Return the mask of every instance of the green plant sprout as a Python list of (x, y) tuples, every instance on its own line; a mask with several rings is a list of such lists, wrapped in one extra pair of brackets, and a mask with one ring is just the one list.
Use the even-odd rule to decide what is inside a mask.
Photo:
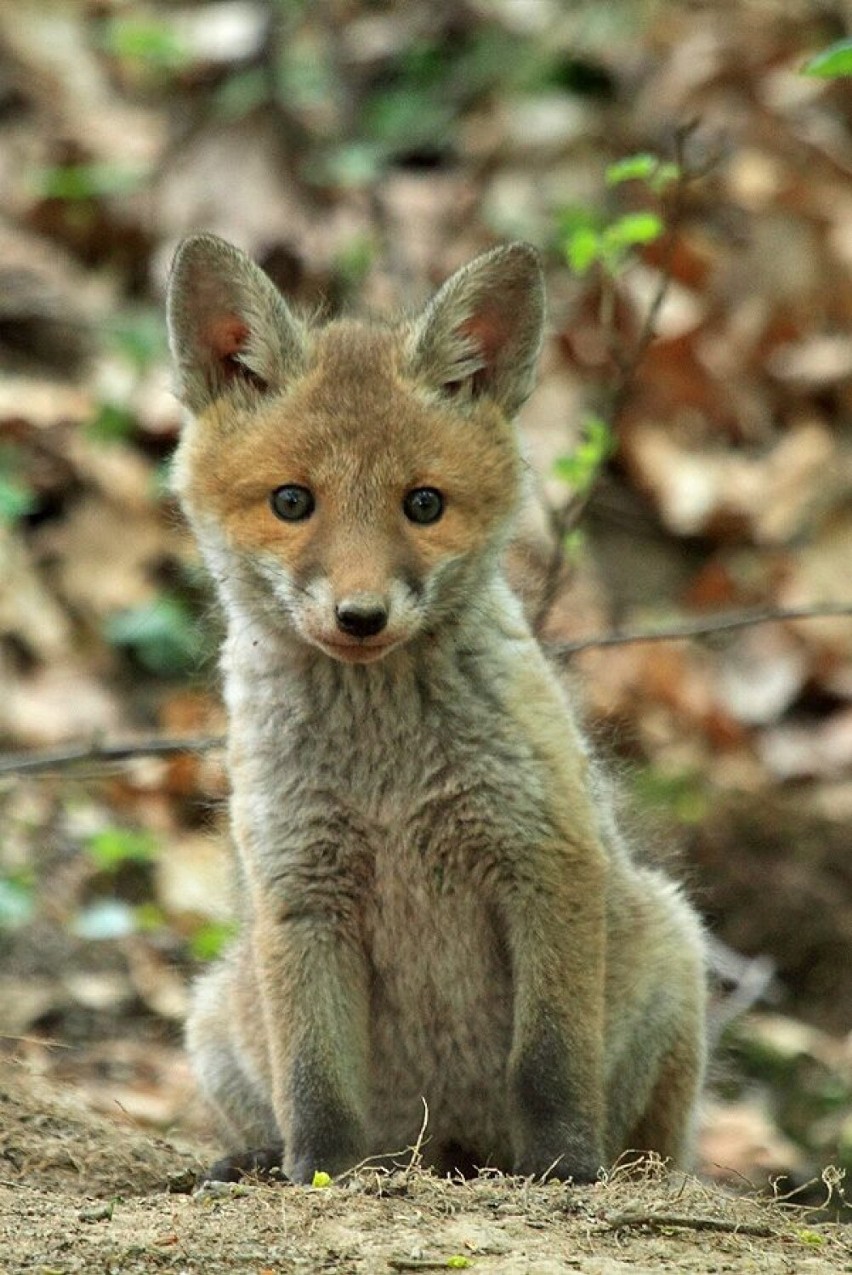
[(176, 31), (165, 21), (161, 21), (154, 17), (123, 15), (113, 17), (105, 24), (102, 41), (104, 50), (115, 57), (132, 64), (138, 64), (158, 73), (171, 73), (181, 70), (190, 63), (190, 54)]
[(600, 417), (590, 414), (584, 420), (581, 427), (580, 441), (570, 454), (560, 457), (555, 461), (553, 469), (554, 475), (567, 483), (578, 492), (585, 492), (593, 483), (601, 467), (612, 453), (614, 442), (609, 424)]
[(852, 76), (852, 38), (846, 38), (833, 44), (812, 57), (802, 68), (802, 73), (809, 76), (824, 78), (835, 78)]
[[(632, 349), (622, 349), (615, 325), (615, 284), (620, 274), (633, 262), (639, 249), (660, 239), (668, 229), (660, 213), (649, 209), (631, 210), (607, 221), (602, 214), (584, 207), (568, 207), (559, 216), (558, 245), (571, 271), (581, 276), (596, 268), (600, 283), (600, 322), (609, 339), (611, 355), (619, 374), (609, 397), (610, 408), (606, 416), (588, 415), (582, 423), (579, 443), (571, 454), (557, 459), (553, 473), (572, 488), (571, 499), (553, 514), (552, 524), (559, 547), (551, 562), (539, 612), (540, 621), (545, 616), (553, 598), (563, 559), (576, 559), (582, 548), (582, 537), (576, 526), (602, 468), (615, 449), (615, 426), (639, 362), (653, 336), (654, 323), (668, 287), (668, 270), (662, 269), (662, 279)], [(691, 176), (683, 160), (684, 147), (693, 126), (680, 130), (676, 138), (676, 163), (646, 152), (625, 156), (606, 167), (605, 180), (608, 187), (641, 182), (657, 201), (674, 187), (669, 243), (678, 219), (681, 187)]]
[[(597, 264), (608, 278), (614, 278), (624, 269), (637, 249), (661, 238), (665, 228), (662, 218), (654, 211), (630, 211), (607, 223), (587, 209), (568, 209), (561, 216), (561, 244), (567, 263), (576, 274), (583, 275)], [(605, 173), (606, 184), (611, 187), (634, 181), (644, 183), (655, 196), (660, 196), (681, 177), (681, 166), (648, 153), (637, 153), (610, 164)]]
[(37, 194), (42, 198), (78, 203), (127, 194), (137, 190), (144, 184), (147, 176), (145, 169), (109, 163), (77, 163), (42, 167), (34, 171), (33, 180)]
[(196, 929), (189, 940), (189, 951), (194, 958), (201, 961), (210, 961), (219, 956), (232, 937), (236, 934), (237, 928), (235, 923), (228, 921), (214, 921), (206, 921)]
[(102, 871), (113, 872), (128, 863), (149, 863), (157, 857), (157, 845), (155, 839), (148, 833), (116, 826), (108, 826), (91, 835), (87, 840), (85, 846), (86, 853), (94, 865)]

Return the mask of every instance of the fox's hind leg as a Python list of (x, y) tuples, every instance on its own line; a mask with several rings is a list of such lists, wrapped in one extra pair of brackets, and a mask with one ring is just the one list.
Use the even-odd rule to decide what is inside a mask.
[(675, 1167), (688, 1167), (692, 1159), (697, 1111), (705, 1067), (705, 968), (703, 936), (693, 911), (666, 880), (643, 870), (630, 883), (615, 914), (608, 977), (610, 995), (608, 1039), (608, 1156), (614, 1161), (625, 1152), (655, 1153)]
[[(202, 1095), (213, 1111), (225, 1143), (234, 1148), (233, 1153), (216, 1162), (204, 1176), (204, 1180), (235, 1180), (246, 1175), (269, 1174), (282, 1165), (283, 1144), (265, 1084), (265, 1036), (258, 1006), (236, 986), (245, 954), (237, 950), (197, 983), (186, 1031), (187, 1045)], [(255, 1047), (250, 1053), (248, 1042), (254, 1042)]]
[(626, 1141), (627, 1148), (641, 1152), (652, 1151), (675, 1167), (688, 1167), (693, 1157), (697, 1103), (703, 1069), (703, 1059), (695, 1031), (689, 1031), (676, 1039), (662, 1063), (656, 1082), (644, 1113)]

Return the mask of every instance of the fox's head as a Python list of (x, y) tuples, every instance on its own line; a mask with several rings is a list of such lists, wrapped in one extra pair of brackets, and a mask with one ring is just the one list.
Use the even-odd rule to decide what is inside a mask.
[(341, 320), (313, 326), (295, 317), (268, 277), (238, 249), (210, 235), (186, 239), (176, 254), (169, 287), (168, 320), (180, 398), (191, 413), (175, 462), (174, 483), (226, 603), (251, 604), (278, 625), (339, 661), (364, 664), (461, 613), (500, 554), (521, 488), (521, 462), (512, 419), (531, 389), (543, 329), (544, 287), (537, 251), (519, 242), (481, 255), (449, 279), (418, 318), (388, 325)]

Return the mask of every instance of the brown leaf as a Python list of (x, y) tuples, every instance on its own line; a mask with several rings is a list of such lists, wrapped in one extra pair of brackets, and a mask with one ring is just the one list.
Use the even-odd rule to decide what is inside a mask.
[(121, 707), (116, 697), (101, 684), (84, 665), (69, 660), (50, 665), (13, 679), (7, 679), (4, 694), (0, 699), (0, 730), (13, 738), (19, 745), (33, 748), (93, 737), (119, 731), (124, 720)]
[(666, 525), (678, 535), (693, 535), (731, 526), (745, 528), (759, 544), (785, 543), (805, 526), (825, 496), (825, 475), (835, 464), (836, 443), (827, 428), (816, 421), (803, 423), (787, 433), (768, 454), (759, 455), (733, 451), (700, 449), (686, 445), (664, 427), (648, 421), (631, 428), (629, 440), (630, 456), (639, 481), (651, 493)]

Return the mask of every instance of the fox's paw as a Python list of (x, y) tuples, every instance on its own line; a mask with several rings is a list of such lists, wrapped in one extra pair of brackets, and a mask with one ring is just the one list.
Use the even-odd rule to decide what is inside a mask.
[(198, 1185), (207, 1182), (239, 1182), (245, 1179), (257, 1178), (262, 1180), (286, 1182), (287, 1178), (282, 1168), (283, 1144), (277, 1143), (266, 1147), (249, 1149), (242, 1152), (233, 1153), (220, 1159), (198, 1177)]

